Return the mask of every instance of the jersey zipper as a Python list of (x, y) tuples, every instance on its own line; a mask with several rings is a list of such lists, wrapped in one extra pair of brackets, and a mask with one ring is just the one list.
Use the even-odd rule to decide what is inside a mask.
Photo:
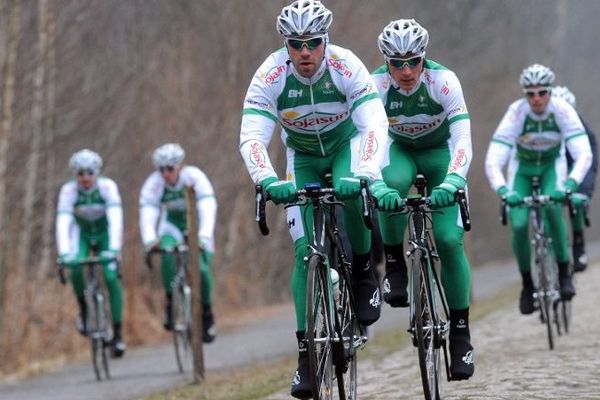
[(326, 153), (322, 142), (319, 127), (318, 129), (317, 117), (315, 113), (315, 105), (313, 91), (313, 85), (312, 78), (310, 78), (309, 81), (309, 85), (311, 100), (312, 111), (313, 117), (315, 120), (315, 122), (317, 137), (321, 151), (322, 156), (325, 157)]

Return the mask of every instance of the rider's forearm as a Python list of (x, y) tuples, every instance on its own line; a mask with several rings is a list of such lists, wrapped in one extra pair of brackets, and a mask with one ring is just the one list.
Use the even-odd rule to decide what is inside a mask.
[(199, 229), (198, 233), (199, 237), (209, 239), (209, 248), (206, 250), (213, 251), (213, 241), (214, 231), (216, 223), (217, 207), (216, 197), (212, 196), (213, 197), (205, 197), (198, 200), (197, 205), (199, 220)]
[(585, 135), (581, 135), (569, 140), (567, 140), (566, 145), (574, 160), (573, 166), (568, 177), (573, 179), (580, 185), (592, 164), (592, 153), (588, 137)]
[(381, 102), (378, 97), (377, 99), (369, 100), (359, 106), (352, 114), (352, 118), (358, 130), (362, 133), (359, 164), (357, 168), (354, 172), (354, 176), (364, 176), (373, 181), (378, 177), (384, 157), (385, 144), (388, 138), (387, 133), (389, 127), (387, 117)]
[(471, 163), (472, 157), (471, 128), (470, 119), (461, 119), (454, 122), (450, 125), (451, 141), (451, 145), (452, 151), (450, 163), (448, 169), (448, 173), (454, 173), (466, 180), (468, 171)]
[(511, 148), (505, 144), (492, 141), (487, 152), (485, 162), (485, 169), (487, 177), (493, 190), (496, 191), (501, 187), (506, 185), (506, 181), (502, 171), (502, 169), (506, 163), (510, 155)]
[(106, 212), (109, 228), (109, 250), (120, 251), (122, 246), (123, 240), (123, 212), (120, 204), (108, 207)]
[(71, 225), (74, 223), (74, 219), (73, 214), (64, 212), (59, 212), (57, 216), (56, 223), (56, 235), (57, 249), (58, 255), (62, 255), (67, 254), (71, 252), (70, 245), (70, 237), (69, 233)]
[(140, 228), (140, 232), (143, 244), (146, 245), (153, 243), (157, 240), (156, 226), (158, 219), (160, 215), (160, 208), (156, 206), (150, 205), (140, 205), (140, 214), (139, 218)]

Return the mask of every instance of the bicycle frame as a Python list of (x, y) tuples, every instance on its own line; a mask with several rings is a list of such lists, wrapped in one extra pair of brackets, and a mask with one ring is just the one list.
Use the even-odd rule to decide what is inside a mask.
[[(363, 346), (367, 339), (355, 318), (353, 297), (350, 287), (349, 263), (342, 248), (335, 215), (335, 206), (343, 204), (335, 200), (333, 188), (321, 188), (320, 184), (306, 184), (305, 189), (296, 191), (299, 201), (285, 206), (312, 205), (313, 223), (313, 237), (309, 247), (309, 254), (305, 257), (308, 267), (307, 294), (307, 337), (310, 369), (313, 387), (313, 395), (315, 399), (331, 399), (333, 395), (333, 365), (337, 379), (339, 398), (344, 399), (356, 399), (356, 362), (355, 353), (357, 348)], [(256, 219), (263, 235), (268, 234), (264, 209), (266, 199), (262, 187), (256, 186)], [(335, 304), (330, 272), (331, 267), (335, 269), (340, 276), (340, 307)], [(362, 195), (368, 198), (367, 185), (364, 181)], [(328, 257), (328, 250), (331, 255), (333, 259)]]

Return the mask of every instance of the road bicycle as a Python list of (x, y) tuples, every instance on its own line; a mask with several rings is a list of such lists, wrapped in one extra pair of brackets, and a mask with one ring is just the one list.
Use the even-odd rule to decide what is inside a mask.
[[(301, 189), (296, 191), (297, 201), (286, 205), (288, 207), (308, 205), (303, 213), (312, 210), (313, 220), (313, 237), (308, 249), (309, 253), (305, 259), (308, 267), (307, 290), (306, 332), (313, 397), (315, 399), (333, 399), (337, 388), (337, 395), (340, 400), (356, 400), (357, 366), (357, 351), (365, 345), (367, 338), (364, 329), (358, 322), (356, 317), (354, 296), (351, 287), (351, 265), (341, 244), (340, 233), (337, 225), (335, 207), (344, 204), (335, 198), (334, 190), (329, 187), (321, 187), (320, 183), (308, 183)], [(268, 235), (269, 231), (266, 221), (265, 204), (269, 198), (261, 186), (256, 185), (256, 220), (263, 235)], [(363, 217), (368, 226), (371, 227), (370, 200), (366, 181), (361, 181), (361, 196), (363, 200)], [(332, 269), (339, 275), (339, 282), (336, 288), (332, 287)]]
[[(532, 230), (531, 244), (532, 248), (532, 276), (535, 288), (534, 299), (540, 311), (540, 319), (546, 326), (549, 348), (554, 349), (554, 327), (557, 334), (568, 333), (570, 322), (572, 317), (571, 302), (561, 299), (557, 267), (552, 246), (552, 240), (547, 234), (545, 228), (543, 210), (545, 206), (556, 203), (547, 195), (542, 195), (539, 178), (535, 175), (532, 179), (532, 195), (522, 198), (522, 204), (530, 209), (529, 219)], [(501, 205), (501, 221), (504, 226), (507, 222), (507, 198), (503, 195)], [(568, 192), (566, 201), (569, 206), (570, 216), (574, 216), (575, 210), (570, 201), (570, 196)]]
[(110, 309), (105, 295), (106, 291), (101, 277), (102, 273), (103, 264), (115, 262), (119, 269), (119, 260), (114, 257), (110, 257), (91, 256), (66, 263), (58, 262), (58, 269), (59, 279), (62, 284), (66, 284), (66, 279), (64, 273), (64, 267), (71, 267), (84, 266), (86, 270), (86, 280), (87, 284), (84, 293), (87, 306), (87, 314), (85, 324), (85, 334), (90, 339), (91, 345), (91, 352), (93, 368), (98, 381), (111, 378), (109, 367), (108, 355), (112, 346), (113, 334), (111, 326), (111, 318)]
[[(447, 379), (451, 380), (447, 350), (447, 340), (450, 328), (449, 309), (436, 264), (439, 260), (432, 234), (432, 213), (442, 213), (443, 210), (430, 210), (431, 199), (425, 195), (427, 182), (423, 174), (417, 174), (414, 183), (417, 193), (408, 195), (403, 201), (404, 205), (396, 214), (408, 214), (408, 245), (409, 249), (406, 253), (410, 267), (409, 284), (409, 326), (408, 331), (412, 336), (412, 341), (417, 350), (424, 396), (426, 400), (437, 400), (441, 398), (442, 367), (441, 358), (443, 352)], [(471, 226), (466, 194), (464, 188), (459, 188), (455, 194), (455, 200), (458, 205), (464, 230), (469, 231)]]
[(184, 372), (184, 366), (189, 365), (191, 361), (191, 287), (188, 281), (187, 274), (188, 254), (189, 248), (185, 243), (172, 247), (153, 249), (146, 252), (146, 263), (149, 269), (153, 268), (152, 258), (153, 254), (171, 255), (175, 257), (176, 272), (171, 284), (172, 290), (171, 313), (173, 325), (172, 327), (173, 341), (177, 365), (180, 373)]

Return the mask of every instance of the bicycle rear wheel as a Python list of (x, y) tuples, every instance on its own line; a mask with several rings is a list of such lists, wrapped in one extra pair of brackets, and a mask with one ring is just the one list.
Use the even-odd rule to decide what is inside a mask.
[(318, 255), (314, 255), (309, 258), (308, 267), (307, 292), (307, 327), (306, 336), (308, 344), (309, 361), (313, 398), (318, 399), (332, 399), (333, 391), (333, 369), (332, 364), (333, 356), (331, 339), (334, 334), (332, 327), (332, 307), (327, 275), (328, 271)]
[(357, 395), (356, 384), (357, 386), (357, 350), (363, 345), (366, 340), (362, 333), (355, 314), (352, 300), (350, 276), (346, 271), (341, 271), (339, 287), (340, 291), (340, 297), (339, 304), (336, 304), (336, 330), (337, 340), (334, 345), (334, 362), (340, 400), (355, 400)]
[(414, 333), (416, 340), (424, 396), (426, 400), (436, 400), (440, 399), (441, 364), (440, 347), (436, 340), (436, 328), (438, 325), (438, 318), (436, 310), (435, 295), (431, 289), (429, 274), (430, 265), (424, 254), (421, 250), (415, 250), (412, 266), (412, 289), (414, 308)]
[(173, 323), (173, 341), (177, 365), (180, 372), (183, 372), (185, 368), (190, 362), (190, 346), (191, 300), (191, 289), (187, 284), (178, 283), (173, 293), (172, 301), (171, 305), (172, 309)]

